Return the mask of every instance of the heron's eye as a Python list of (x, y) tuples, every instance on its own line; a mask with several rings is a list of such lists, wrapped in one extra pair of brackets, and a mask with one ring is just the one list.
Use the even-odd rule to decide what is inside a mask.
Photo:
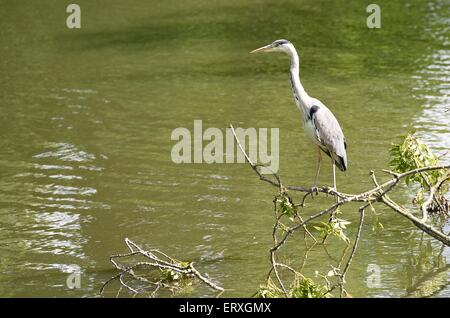
[(277, 47), (278, 46), (283, 45), (289, 43), (289, 41), (285, 40), (280, 40), (280, 41), (275, 43)]

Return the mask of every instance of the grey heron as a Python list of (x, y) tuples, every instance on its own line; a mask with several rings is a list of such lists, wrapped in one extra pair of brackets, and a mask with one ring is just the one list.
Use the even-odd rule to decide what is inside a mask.
[(270, 52), (282, 52), (287, 54), (290, 58), (290, 79), (296, 105), (303, 114), (304, 129), (307, 136), (318, 148), (318, 158), (316, 174), (313, 188), (317, 189), (317, 185), (321, 161), (321, 150), (332, 159), (333, 183), (334, 190), (337, 192), (335, 167), (337, 166), (341, 171), (347, 170), (347, 157), (346, 150), (347, 146), (343, 132), (336, 118), (330, 110), (319, 100), (308, 95), (302, 85), (300, 80), (299, 69), (299, 57), (295, 48), (292, 43), (284, 39), (279, 39), (270, 44), (254, 50), (249, 53)]

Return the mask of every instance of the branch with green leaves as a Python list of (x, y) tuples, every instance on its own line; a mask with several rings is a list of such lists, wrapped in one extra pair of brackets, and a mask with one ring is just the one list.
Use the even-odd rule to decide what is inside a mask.
[[(353, 202), (359, 202), (372, 205), (381, 202), (411, 221), (415, 225), (425, 232), (446, 245), (450, 246), (450, 236), (443, 233), (431, 225), (426, 223), (428, 211), (433, 210), (448, 214), (450, 210), (447, 201), (440, 204), (434, 200), (427, 200), (420, 205), (420, 210), (423, 215), (422, 219), (418, 218), (408, 209), (392, 201), (388, 195), (403, 179), (408, 185), (414, 180), (422, 185), (426, 184), (427, 188), (424, 187), (424, 191), (428, 191), (432, 197), (439, 193), (441, 201), (448, 189), (448, 184), (450, 180), (450, 164), (439, 164), (439, 159), (429, 160), (419, 152), (414, 153), (416, 157), (415, 162), (420, 163), (415, 166), (402, 164), (401, 168), (396, 171), (390, 170), (384, 170), (382, 171), (392, 177), (383, 183), (377, 183), (374, 171), (370, 171), (370, 176), (375, 184), (374, 188), (355, 194), (340, 192), (330, 187), (322, 186), (316, 187), (312, 187), (285, 185), (281, 182), (281, 178), (277, 174), (273, 173), (273, 179), (261, 174), (256, 163), (252, 162), (235, 133), (232, 124), (231, 127), (236, 141), (241, 151), (243, 152), (248, 163), (261, 180), (286, 191), (288, 190), (305, 193), (305, 197), (301, 201), (300, 206), (304, 205), (306, 197), (316, 192), (331, 195), (339, 198), (339, 201), (327, 208), (321, 211), (288, 229), (284, 238), (274, 246), (274, 249), (278, 249), (292, 233), (303, 227), (308, 223), (317, 218), (331, 213), (341, 206)], [(408, 144), (413, 140), (418, 140), (408, 135), (402, 144)], [(423, 159), (425, 163), (433, 163), (436, 165), (426, 166), (419, 161)], [(406, 167), (415, 167), (405, 171), (401, 171)], [(421, 146), (429, 154), (429, 148)], [(395, 165), (396, 160), (392, 160), (390, 165)], [(431, 206), (432, 202), (440, 206)], [(393, 149), (399, 149), (395, 145)], [(410, 154), (402, 154), (406, 156)], [(426, 215), (423, 211), (427, 211)]]
[[(372, 170), (369, 175), (374, 184), (373, 188), (360, 193), (349, 193), (339, 192), (330, 187), (311, 187), (283, 184), (279, 175), (274, 172), (271, 177), (262, 174), (259, 169), (260, 165), (251, 160), (234, 131), (234, 127), (230, 125), (236, 142), (240, 150), (244, 155), (247, 162), (262, 181), (278, 188), (279, 193), (275, 197), (275, 221), (272, 233), (273, 239), (273, 245), (270, 250), (271, 267), (268, 274), (266, 284), (261, 287), (255, 296), (264, 297), (293, 297), (300, 288), (305, 292), (301, 295), (309, 295), (313, 297), (329, 297), (332, 291), (339, 287), (341, 297), (348, 295), (345, 289), (345, 277), (357, 250), (358, 243), (361, 237), (365, 211), (369, 206), (376, 215), (374, 205), (380, 202), (410, 221), (419, 229), (445, 245), (450, 246), (450, 236), (427, 221), (429, 213), (448, 215), (450, 209), (445, 194), (448, 190), (448, 182), (450, 178), (450, 165), (440, 164), (439, 157), (435, 156), (422, 142), (412, 135), (406, 136), (400, 144), (394, 145), (391, 151), (392, 160), (390, 164), (393, 170), (383, 170), (390, 178), (380, 184)], [(352, 202), (358, 202), (363, 203), (358, 210), (360, 218), (358, 227), (350, 254), (344, 263), (345, 251), (337, 267), (332, 268), (328, 275), (322, 275), (325, 281), (325, 286), (315, 285), (310, 278), (306, 278), (299, 272), (278, 260), (277, 253), (294, 233), (303, 230), (305, 243), (308, 236), (314, 240), (314, 245), (318, 243), (307, 227), (313, 221), (327, 215), (331, 216), (328, 221), (313, 226), (319, 233), (320, 237), (334, 236), (344, 241), (349, 245), (352, 241), (345, 235), (345, 229), (349, 222), (336, 216), (340, 207)], [(420, 189), (415, 201), (417, 209), (421, 212), (422, 218), (417, 217), (414, 212), (391, 199), (389, 195), (403, 180), (408, 184), (415, 183), (419, 185)], [(337, 198), (330, 206), (306, 217), (301, 215), (299, 209), (304, 207), (308, 197), (312, 197), (315, 193), (322, 193)], [(284, 283), (280, 271), (287, 269), (294, 276), (289, 283)], [(297, 205), (290, 195), (289, 191), (305, 193), (303, 197)], [(331, 285), (329, 277), (337, 278), (337, 283)], [(419, 200), (428, 194), (428, 199)], [(283, 221), (287, 218), (290, 225)]]
[[(343, 193), (329, 187), (312, 187), (285, 185), (275, 172), (270, 177), (260, 173), (259, 165), (251, 161), (231, 125), (232, 131), (239, 148), (248, 163), (261, 180), (277, 188), (278, 192), (274, 197), (274, 223), (272, 231), (273, 244), (269, 251), (270, 257), (270, 267), (265, 282), (256, 293), (254, 297), (333, 297), (337, 290), (339, 297), (349, 297), (346, 287), (346, 277), (358, 249), (358, 245), (363, 234), (362, 230), (365, 219), (365, 211), (369, 208), (377, 215), (374, 208), (375, 204), (383, 204), (410, 221), (422, 232), (443, 243), (443, 246), (450, 246), (450, 235), (434, 225), (432, 215), (449, 216), (449, 204), (445, 196), (449, 189), (450, 173), (450, 165), (440, 164), (440, 158), (433, 154), (422, 142), (412, 135), (407, 136), (391, 150), (391, 170), (382, 170), (390, 178), (380, 183), (372, 170), (369, 175), (375, 187), (360, 193)], [(154, 297), (160, 295), (180, 295), (195, 282), (202, 284), (221, 294), (225, 290), (197, 270), (192, 262), (184, 262), (175, 259), (157, 249), (144, 249), (126, 237), (125, 242), (129, 250), (127, 253), (110, 256), (110, 262), (119, 272), (103, 284), (100, 293), (104, 293), (106, 287), (115, 280), (119, 282), (119, 294), (123, 288), (134, 295)], [(330, 264), (330, 270), (325, 274), (316, 273), (315, 280), (305, 275), (303, 271), (309, 252), (318, 244), (330, 256), (324, 243), (326, 237), (333, 237), (346, 243), (345, 247), (336, 267)], [(295, 233), (302, 233), (306, 249), (301, 266), (296, 267), (288, 263), (280, 257), (280, 251)], [(417, 211), (413, 211), (391, 199), (390, 194), (403, 180), (408, 185), (414, 185), (418, 191), (413, 202)], [(342, 217), (339, 208), (352, 202), (361, 203), (358, 209), (359, 221), (355, 235), (351, 238), (346, 233), (349, 222)], [(334, 199), (329, 206), (310, 215), (302, 215), (307, 199), (322, 193)], [(290, 193), (304, 193), (297, 204)], [(327, 221), (319, 221), (321, 217), (329, 217)], [(382, 227), (377, 218), (377, 227)], [(307, 245), (311, 240), (313, 245)]]

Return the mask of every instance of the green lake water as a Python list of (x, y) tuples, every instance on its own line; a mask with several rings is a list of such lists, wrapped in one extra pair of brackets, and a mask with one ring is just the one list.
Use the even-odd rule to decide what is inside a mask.
[[(373, 186), (367, 173), (388, 167), (390, 145), (413, 128), (440, 155), (450, 149), (450, 97), (449, 1), (380, 1), (382, 29), (367, 29), (366, 5), (363, 1), (298, 0), (294, 1), (231, 0), (167, 1), (77, 1), (81, 8), (82, 29), (68, 29), (65, 24), (68, 1), (0, 1), (0, 297), (32, 296), (94, 297), (104, 281), (115, 274), (108, 256), (127, 250), (123, 239), (127, 237), (144, 246), (158, 248), (179, 259), (194, 261), (198, 268), (228, 290), (223, 296), (250, 297), (264, 280), (268, 270), (273, 218), (273, 198), (277, 189), (261, 182), (246, 164), (176, 164), (171, 161), (172, 131), (179, 126), (193, 130), (194, 120), (202, 120), (204, 128), (247, 127), (280, 129), (280, 174), (286, 184), (312, 185), (317, 153), (304, 136), (300, 115), (294, 104), (290, 87), (287, 57), (280, 54), (250, 55), (249, 51), (283, 37), (292, 41), (299, 51), (301, 80), (308, 93), (324, 102), (337, 116), (348, 142), (349, 171), (337, 174), (338, 189), (348, 193), (361, 192)], [(376, 206), (385, 230), (373, 232), (374, 214), (368, 211), (359, 247), (347, 277), (347, 290), (355, 297), (450, 296), (449, 277), (450, 250), (441, 247), (391, 210)], [(304, 272), (313, 277), (316, 270), (326, 274), (333, 262), (320, 246), (310, 251)], [(351, 221), (347, 235), (354, 237), (358, 220), (357, 205), (343, 207), (342, 217)], [(67, 289), (66, 277), (78, 267), (81, 271), (81, 289)], [(380, 284), (375, 287), (367, 284), (369, 264), (380, 267)], [(287, 246), (293, 259), (302, 259), (305, 248), (297, 238)], [(408, 206), (415, 191), (401, 184), (395, 197)], [(331, 200), (322, 196), (309, 203), (303, 213), (309, 216)], [(339, 257), (344, 244), (330, 238), (326, 245), (332, 256)], [(319, 184), (331, 185), (331, 166), (324, 161)], [(196, 289), (190, 296), (214, 296), (209, 289)], [(114, 298), (118, 286), (112, 284), (104, 295)], [(417, 288), (423, 280), (429, 285), (425, 288)]]

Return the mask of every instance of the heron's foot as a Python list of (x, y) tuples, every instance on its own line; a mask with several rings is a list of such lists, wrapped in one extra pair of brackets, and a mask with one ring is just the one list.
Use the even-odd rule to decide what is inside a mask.
[(331, 194), (333, 192), (337, 192), (337, 188), (335, 187), (328, 187), (328, 193)]
[(317, 185), (313, 185), (315, 186), (312, 186), (311, 191), (311, 197), (314, 197), (315, 194), (317, 196), (319, 193), (319, 189)]
[(337, 192), (337, 189), (334, 187), (330, 187), (332, 186), (328, 187), (327, 188), (326, 196), (328, 197), (329, 195), (337, 197), (335, 193)]

